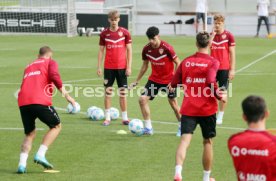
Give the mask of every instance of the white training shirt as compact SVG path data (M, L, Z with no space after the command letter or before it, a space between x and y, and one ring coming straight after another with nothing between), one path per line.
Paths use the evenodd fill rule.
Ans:
M205 13L207 8L207 0L197 0L196 5L196 12L203 13Z
M268 16L268 8L270 4L270 1L268 0L259 0L257 1L258 9L258 16Z

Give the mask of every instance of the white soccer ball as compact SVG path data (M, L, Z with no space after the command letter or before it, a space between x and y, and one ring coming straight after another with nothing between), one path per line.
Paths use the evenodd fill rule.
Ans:
M113 107L111 107L110 110L110 116L112 120L115 120L119 118L120 114L118 109Z
M95 121L101 120L104 119L104 112L101 108L97 108L93 110L91 114L91 119Z
M91 118L92 112L99 107L93 106L92 106L88 108L87 111L87 117L90 118Z
M142 121L138 119L132 119L129 124L129 130L134 134L138 136L144 135L143 134L143 132L144 126Z
M80 112L80 110L81 108L79 103L75 102L76 105L75 110L72 104L70 102L67 107L67 112L73 114Z

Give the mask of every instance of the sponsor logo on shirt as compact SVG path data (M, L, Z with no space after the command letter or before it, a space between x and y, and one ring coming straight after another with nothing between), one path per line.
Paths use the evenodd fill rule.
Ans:
M161 66L165 65L165 62L159 62L161 63L155 62L152 61L151 63L154 65Z
M258 174L248 173L246 174L242 172L238 172L238 176L240 181L265 181L267 180L266 175L262 174Z
M188 60L185 64L186 67L190 67L191 64Z
M24 77L24 79L31 76L39 75L42 73L39 71L33 71L35 72L30 72L25 74Z
M189 66L194 67L208 67L208 64L202 63L196 63L187 61L185 64L186 67L191 67Z
M188 77L187 76L186 81L187 84L194 83L205 83L206 82L206 78L195 78Z
M191 77L187 77L186 79L186 83L190 84L191 82L192 84L192 78Z
M106 36L110 36L110 34L106 34Z
M121 48L125 47L122 45L118 45L114 44L110 45L111 44L107 45L107 49Z
M223 50L227 48L223 46L213 46L211 47L212 51L214 49L222 49Z
M259 156L268 157L269 155L269 150L265 149L266 150L249 149L245 148L240 148L237 146L233 146L231 150L231 155L232 153L233 157L245 156L249 155L250 156Z
M208 67L208 64L200 63L191 63L191 66L194 67L194 66L197 67Z

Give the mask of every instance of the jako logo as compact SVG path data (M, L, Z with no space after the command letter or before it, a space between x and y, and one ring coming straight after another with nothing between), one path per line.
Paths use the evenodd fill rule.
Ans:
M256 174L248 173L246 174L242 172L238 172L238 176L240 181L267 181L266 175L262 174Z
M11 27L32 27L36 26L45 27L56 27L56 20L40 20L36 21L31 19L0 19L0 26Z

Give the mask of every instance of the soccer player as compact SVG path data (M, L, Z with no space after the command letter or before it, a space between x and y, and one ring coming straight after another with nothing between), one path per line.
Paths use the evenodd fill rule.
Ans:
M180 118L179 108L176 97L176 89L169 91L170 83L174 74L174 70L178 67L180 62L172 46L166 42L160 39L159 33L159 29L155 26L147 28L146 34L149 40L148 44L144 46L142 53L143 64L137 77L135 81L131 86L136 86L139 82L148 69L149 63L151 64L152 72L148 79L148 81L145 86L145 89L139 99L140 108L145 122L144 134L153 135L153 130L151 122L150 115L149 100L153 100L160 90L168 93L168 99L169 103L174 111L176 117L179 122Z
M127 104L126 93L128 85L127 84L127 76L131 75L132 52L131 37L129 32L125 28L119 27L120 15L118 11L115 10L108 13L108 20L111 26L105 29L104 29L100 35L100 39L99 44L100 46L98 54L98 67L97 72L98 76L102 76L102 70L101 68L104 51L105 49L104 74L105 97L104 101L105 107L105 120L103 123L104 127L110 125L111 120L110 116L111 100L111 96L113 91L112 87L115 80L116 79L119 90L119 98L123 121L121 122L125 125L128 125L129 121L127 113Z
M198 50L195 54L188 57L182 61L173 78L171 83L171 87L174 88L181 84L184 88L184 96L180 112L182 116L181 119L181 140L176 153L175 181L182 181L182 166L186 157L186 153L191 141L193 132L196 128L197 124L199 124L201 128L203 139L203 154L202 161L204 170L203 173L203 181L211 181L210 175L213 157L212 138L216 136L216 125L217 99L224 101L226 101L226 94L221 94L218 88L216 80L216 74L219 67L219 61L208 55L208 51L210 43L210 35L206 32L199 32L196 37L196 45Z
M223 15L217 14L214 17L214 22L213 39L211 47L211 56L219 60L220 64L219 71L218 69L217 75L217 79L219 86L221 90L227 91L229 80L233 79L235 75L235 65L236 61L235 54L235 43L234 36L228 31L224 29L224 23L225 19ZM216 119L217 124L222 124L223 122L223 117L226 106L226 102L219 101L219 111L217 115L217 121Z
M196 33L198 33L198 28L200 19L202 19L203 25L203 31L207 30L204 28L206 28L205 25L205 14L207 10L207 0L197 0L196 3L196 19L195 23L196 27Z
M31 149L33 140L34 140L36 134L35 125L35 121L37 117L50 128L44 137L37 153L34 158L34 162L39 164L48 169L52 169L53 165L49 163L46 159L45 155L48 148L54 141L57 137L61 130L61 126L60 119L57 113L52 105L52 93L54 84L70 104L71 103L75 109L75 101L67 92L63 86L58 69L58 65L52 58L52 51L49 47L45 46L40 48L38 58L34 62L30 64L25 68L24 75L20 91L18 95L18 103L24 128L25 136L21 148L20 159L17 173L21 174L26 172L26 167L28 155Z
M262 181L276 181L276 137L272 135L266 131L266 119L268 118L269 114L265 101L262 97L252 95L245 98L242 103L243 117L248 126L248 129L242 132L232 135L228 141L228 145L229 151L232 157L236 172L238 181L257 180Z
M268 10L270 5L270 1L268 0L258 0L257 3L258 20L257 29L257 33L255 37L259 37L259 33L262 21L264 21L266 26L268 36L270 35L269 18L269 12Z

